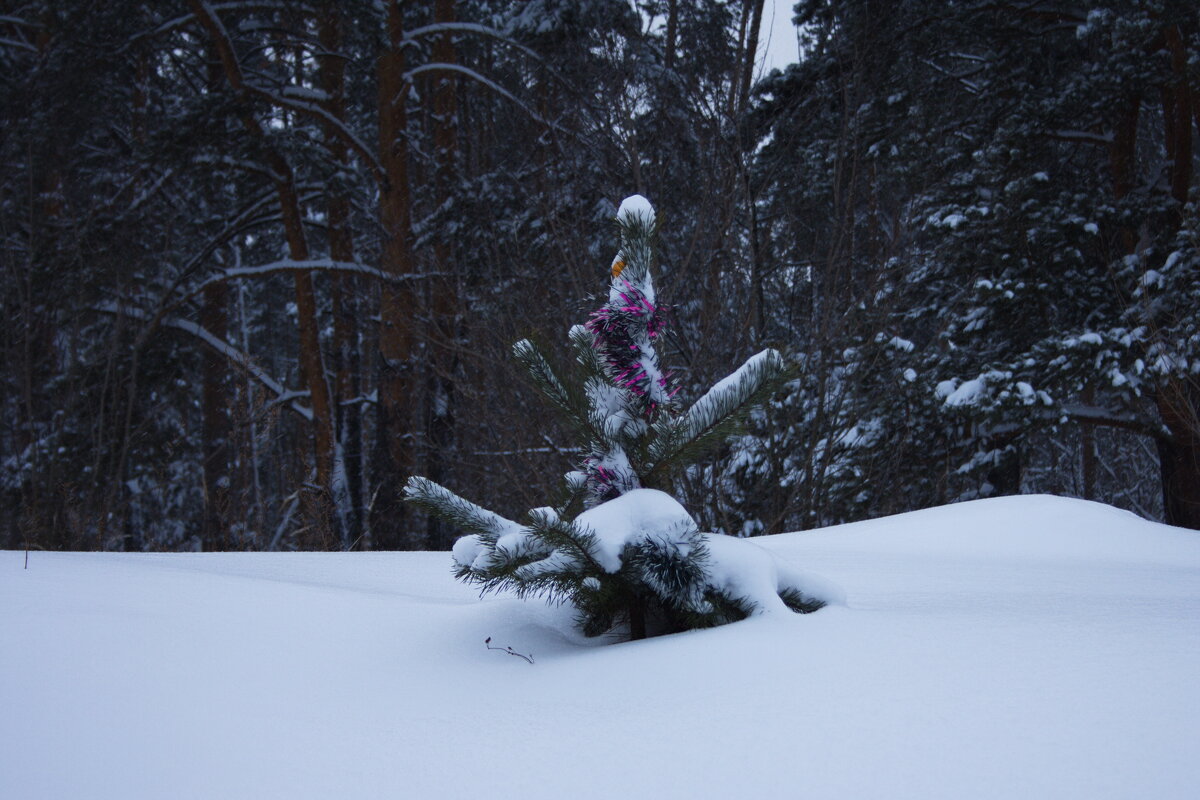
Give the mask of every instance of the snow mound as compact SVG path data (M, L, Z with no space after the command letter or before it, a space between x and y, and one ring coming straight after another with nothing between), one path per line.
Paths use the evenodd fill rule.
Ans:
M822 530L730 542L771 552L784 569L802 565L844 586L848 602L812 615L765 613L738 624L613 646L574 633L571 609L477 592L446 574L446 552L140 554L31 552L0 552L0 793L6 798L86 798L97 800L519 796L525 800L685 797L889 798L896 800L1055 798L1185 800L1200 786L1200 625L1200 536L1093 503L1039 495L982 500ZM536 665L484 648L487 639L536 656Z
M714 592L737 603L750 615L782 611L815 610L826 605L844 603L844 593L835 584L797 569L751 541L721 534L699 533L696 523L680 503L664 492L651 489L636 489L582 513L574 523L591 533L595 540L592 556L609 573L619 572L624 560L646 544L671 553L673 558L688 559L702 549L702 576L694 591L696 608L712 609L702 598Z
M712 588L728 596L748 599L754 606L751 614L764 614L778 612L792 612L784 597L801 606L811 608L834 604L845 605L845 595L842 589L833 582L796 568L773 553L749 540L720 534L705 533L702 538L709 555L708 572L709 583Z
M655 222L655 211L649 200L640 194L635 194L624 199L620 205L617 215L618 221L623 224L632 224L638 221L647 226L653 226Z
M992 562L1042 562L1090 564L1154 565L1200 568L1200 536L1196 532L1144 520L1130 512L1096 502L1046 495L1020 495L976 500L823 529L768 538L773 550L786 553L793 544L834 543L842 550L867 553L903 553L906 557L938 559L985 559Z
M614 573L621 569L621 555L627 546L639 544L649 538L666 539L685 555L691 546L689 541L698 531L696 524L686 510L674 498L662 491L650 489L636 489L585 511L576 518L575 525L593 532L597 545L592 554L606 571Z

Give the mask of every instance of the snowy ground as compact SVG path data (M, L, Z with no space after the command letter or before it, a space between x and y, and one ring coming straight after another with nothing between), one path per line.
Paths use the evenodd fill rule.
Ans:
M1200 534L1156 525L1100 505L1043 496L976 502L760 542L796 565L840 583L848 603L805 616L764 617L709 631L601 647L573 636L566 611L503 597L481 600L450 577L446 553L132 555L31 553L0 552L0 797L9 798L540 798L1195 798L1200 779ZM536 658L535 665L483 647L488 637Z

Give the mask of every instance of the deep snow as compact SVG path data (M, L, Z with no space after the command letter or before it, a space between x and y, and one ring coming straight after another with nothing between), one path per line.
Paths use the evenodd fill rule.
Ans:
M569 610L500 596L483 599L451 578L449 553L120 555L40 553L0 552L0 796L7 798L563 798L1192 798L1200 778L1200 534L1149 523L1099 504L1036 496L980 501L819 531L756 540L794 566L842 586L847 603L807 615L768 615L708 631L609 646L571 633ZM484 648L488 638L534 657L535 664Z

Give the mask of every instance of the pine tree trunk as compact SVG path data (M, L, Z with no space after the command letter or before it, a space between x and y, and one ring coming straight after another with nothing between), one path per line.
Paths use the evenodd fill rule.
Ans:
M1134 186L1136 145L1140 106L1140 98L1129 98L1125 108L1121 109L1115 123L1113 141L1109 148L1110 162L1113 179L1113 192L1114 200L1119 201L1128 195ZM1121 227L1121 246L1124 253L1132 253L1136 245L1136 232L1127 224Z
M675 53L677 46L678 18L678 0L669 0L667 13L665 49L665 66L668 71L674 69Z
M745 113L748 106L749 96L754 80L754 70L758 49L758 40L765 0L745 0L751 7L751 17L742 67L743 72L740 82L737 110L739 114Z
M1157 440L1163 493L1164 516L1168 524L1200 530L1200 398L1195 383L1169 378L1156 396L1158 411L1172 438ZM1183 212L1192 182L1193 170L1192 129L1193 99L1186 72L1188 58L1179 28L1171 25L1164 32L1175 81L1164 87L1164 132L1172 199L1176 202L1170 224L1177 230L1183 219Z
M434 275L429 283L433 321L429 364L429 382L426 401L427 474L437 483L446 479L446 467L455 444L454 413L456 388L454 378L458 363L457 344L459 305L451 246L447 237L438 237L434 245ZM435 162L435 194L437 207L442 208L451 196L451 187L456 175L457 137L457 113L455 81L448 75L438 75L433 95ZM449 549L453 534L438 517L430 515L427 522L426 546L431 550ZM432 50L433 62L454 64L456 56L452 35L444 32L435 39ZM451 23L455 21L455 0L436 0L433 23Z
M1187 202L1192 180L1193 151L1192 144L1192 117L1193 99L1187 75L1188 54L1185 49L1181 33L1177 26L1170 26L1166 32L1166 40L1172 63L1172 70L1175 77L1174 84L1164 88L1164 92L1171 94L1170 113L1163 115L1168 138L1166 142L1171 176L1171 195L1178 205L1176 227L1182 220L1183 207Z
M405 2L391 2L388 6L386 47L378 59L380 159L385 177L380 199L380 213L383 236L380 269L405 281L384 283L381 289L378 364L379 370L376 439L372 461L375 495L371 505L370 528L374 549L401 549L405 543L405 524L408 516L400 497L405 478L416 471L412 435L416 383L413 376L414 320L417 305L412 280L414 273L410 192L408 172L407 119L405 99L404 14Z
M314 449L316 478L320 496L309 498L309 514L317 530L316 542L323 546L334 546L341 539L336 530L336 516L330 513L331 507L334 444L331 399L320 345L315 288L311 271L294 271L294 288L298 317L300 345L299 362L309 392L313 416ZM241 66L223 27L208 5L200 0L191 0L192 12L212 38L226 76L236 98L238 115L247 133L255 140L274 178L290 259L306 262L310 256L294 175L290 164L270 143L268 136L252 110L252 99L244 79Z
M313 415L316 480L321 492L310 507L310 517L320 526L318 544L327 548L336 547L340 537L331 505L334 458L334 444L330 394L319 341L315 287L311 272L299 271L294 274L295 293L300 331L300 358L302 371L310 393ZM294 216L284 213L285 223L289 228L288 237L291 257L296 260L308 260L309 254L302 237L295 234L301 224L294 184L289 180L286 185L280 187L281 198Z
M1094 500L1096 495L1096 481L1097 461L1095 431L1095 426L1090 424L1082 424L1080 428L1082 491L1083 499ZM1094 386L1088 385L1083 392L1082 397L1084 404L1089 407L1095 405L1095 391Z
M252 506L245 517L249 522L253 537L251 543L254 549L260 548L260 538L266 533L266 517L260 467L262 461L259 446L259 426L255 404L256 385L253 378L247 375L241 388L241 407L246 416L247 424L246 434L247 438L246 455L243 471L242 485L247 487L250 497L244 502ZM245 282L238 282L237 287L239 338L243 352L250 352L250 341L249 324L245 300L246 289Z
M1157 404L1164 423L1173 436L1169 439L1159 438L1157 444L1160 461L1165 521L1169 524L1192 529L1200 530L1200 412L1200 406L1195 388L1178 381L1171 381L1157 397Z
M993 487L990 496L1012 496L1020 494L1022 472L1020 454L1016 440L1012 439L1011 443L1003 444L993 442L991 446L1000 450L995 463L986 473L986 481Z
M215 351L207 350L203 353L202 426L204 511L200 543L204 550L230 550L230 440L232 429L228 405L228 370L225 358ZM223 282L217 282L204 289L201 316L201 327L219 339L226 340L228 330L228 286Z
M646 613L645 603L642 597L634 597L631 601L629 608L630 634L632 640L638 640L647 638Z
M745 58L747 31L751 14L751 4L757 0L742 0L742 4L737 39L737 50L730 75L730 87L728 100L727 113L730 118L735 118L739 111L739 101L741 94L740 80L743 73L742 65Z
M361 404L354 402L346 403L359 395L360 359L358 353L358 328L356 315L352 311L354 280L347 275L339 274L332 279L332 306L334 322L334 421L345 480L344 508L338 510L344 517L342 547L350 550L363 535L361 454L362 444ZM326 108L333 119L344 123L346 119L345 86L345 61L340 52L343 42L341 5L336 2L327 2L322 11L319 34L321 46L326 55L319 58L319 83L327 95ZM350 201L343 184L336 180L328 191L328 229L330 256L334 261L353 262L355 257L353 236L350 226ZM324 132L326 149L339 172L349 173L351 168L348 148L331 123L326 123Z

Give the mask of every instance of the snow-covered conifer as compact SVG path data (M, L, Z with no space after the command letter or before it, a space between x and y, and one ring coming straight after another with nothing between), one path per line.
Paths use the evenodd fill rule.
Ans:
M584 441L582 462L566 476L568 498L560 507L531 509L524 523L507 520L426 479L414 476L408 483L406 497L469 533L454 546L455 574L488 590L512 589L522 596L541 595L570 602L579 612L579 624L587 635L598 635L627 624L631 636L719 624L786 607L801 613L817 609L836 596L836 592L790 569L749 541L701 532L689 513L669 494L672 473L687 460L733 433L742 417L769 394L783 374L783 360L774 349L760 352L684 410L678 403L670 372L661 366L657 345L668 320L654 290L652 275L656 221L653 207L637 194L623 201L617 215L621 246L610 267L611 282L606 302L569 333L577 367L570 381L559 376L533 342L521 339L512 349L537 386L572 423Z

